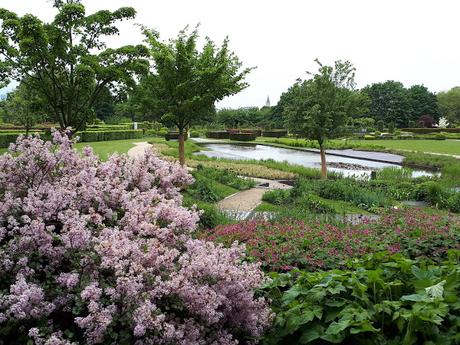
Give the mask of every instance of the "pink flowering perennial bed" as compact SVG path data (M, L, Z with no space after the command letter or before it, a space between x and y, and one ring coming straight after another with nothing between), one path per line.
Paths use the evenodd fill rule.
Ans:
M7 154L0 156L0 337L4 344L25 344L29 342L45 345L76 344L230 344L255 342L271 322L271 313L264 299L255 297L254 291L267 280L257 264L245 262L244 248L234 245L228 248L190 237L199 219L198 211L181 207L180 188L193 182L192 178L181 166L161 160L150 152L136 160L115 154L104 164L87 147L81 155L72 148L72 141L54 131L54 143L41 141L38 137L20 138Z
M460 222L459 217L454 215L440 216L431 215L419 209L389 211L378 220L366 222L358 225L348 224L339 226L317 222L307 224L301 221L287 219L283 222L253 221L236 224L219 226L208 232L201 234L202 238L229 245L237 241L246 245L248 255L258 262L262 262L264 269L268 271L285 271L294 268L300 268L310 270L340 268L347 259L360 257L368 253L372 253L386 250L391 253L402 252L411 257L427 256L436 259L442 259L447 249L454 248L460 248Z

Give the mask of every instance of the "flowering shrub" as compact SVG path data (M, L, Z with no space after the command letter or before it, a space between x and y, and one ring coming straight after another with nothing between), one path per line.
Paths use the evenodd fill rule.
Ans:
M307 223L297 220L287 219L282 222L273 222L255 220L238 224L219 226L203 235L204 238L229 245L235 241L245 243L249 255L262 263L267 270L288 270L295 267L311 270L322 269L328 269L340 267L342 262L347 259L378 251L387 250L393 253L402 252L412 257L429 256L434 258L442 256L448 248L459 248L460 232L460 222L457 216L435 216L425 213L421 210L393 210L382 216L379 220L366 222L359 224L345 224L340 226L314 221Z
M230 344L255 341L269 323L271 316L265 300L254 296L254 292L266 279L257 264L244 262L244 248L234 245L226 249L219 245L192 239L191 234L200 218L198 212L181 206L180 188L192 182L192 177L178 165L161 160L152 153L146 153L143 158L134 160L125 156L115 155L102 164L88 147L81 155L72 148L72 141L54 131L54 143L41 141L38 137L20 138L0 160L0 343L11 344L35 343L44 345L81 344Z

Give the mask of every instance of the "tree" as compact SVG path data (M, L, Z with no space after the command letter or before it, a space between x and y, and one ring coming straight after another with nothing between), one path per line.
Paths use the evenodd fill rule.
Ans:
M421 115L417 122L421 126L427 128L432 128L436 122L431 116L427 115Z
M5 116L7 120L13 123L24 127L26 134L29 134L30 129L36 124L44 120L45 120L44 106L41 98L31 89L22 83L20 84L16 90L8 94L5 107Z
M192 124L213 112L215 102L221 100L225 97L237 93L249 85L243 80L252 68L241 69L242 64L237 56L228 49L229 39L225 39L221 47L217 48L208 37L201 51L197 47L197 41L199 37L197 29L188 34L187 28L180 32L177 38L168 42L160 42L158 33L154 31L145 29L144 31L150 44L150 51L154 62L155 72L158 82L158 87L152 92L152 96L160 100L165 113L161 119L166 123L173 123L179 130L179 160L181 164L185 165L184 136L186 131Z
M1 30L0 35L0 82L7 82L11 79L24 82L44 99L48 107L49 112L62 129L72 127L78 132L94 115L93 106L104 89L108 88L116 94L135 84L135 77L147 73L149 66L147 48L143 45L119 47L115 49L107 48L102 39L107 36L112 36L118 34L117 22L135 17L135 9L126 6L115 11L102 10L87 16L84 7L79 0L56 1L53 5L59 10L52 23L45 23L29 13L21 17L5 9L0 9Z
M407 127L411 117L412 110L407 90L404 87L402 83L394 81L387 81L383 83L376 83L365 87L362 91L368 95L371 101L369 107L366 117L372 117L377 121L382 121L385 123L394 122L397 127ZM412 120L417 121L418 117Z
M415 85L406 90L408 93L409 103L411 110L410 116L410 120L417 121L421 116L425 115L429 115L437 123L440 117L440 111L437 99L435 94L429 91L425 86L421 85Z
M455 87L447 91L438 93L437 97L442 115L445 116L450 124L456 124L460 123L460 87Z
M320 148L321 162L321 174L323 179L327 179L327 172L325 152L325 147L327 139L336 137L341 134L349 116L354 113L359 106L360 96L354 90L355 85L354 81L355 69L351 63L347 61L336 61L334 67L322 65L318 60L315 60L319 66L318 72L312 75L311 79L303 81L299 81L290 89L292 93L292 98L285 107L284 112L290 128L300 135L318 142Z

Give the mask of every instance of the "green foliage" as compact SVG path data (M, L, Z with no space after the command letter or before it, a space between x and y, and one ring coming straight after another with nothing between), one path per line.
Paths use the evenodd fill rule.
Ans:
M393 253L399 252L412 258L423 257L430 257L437 261L445 260L447 250L458 247L460 224L458 217L413 208L386 211L377 219L365 219L361 222L350 222L336 215L314 214L291 204L288 211L303 212L303 217L288 212L269 221L253 220L239 223L229 227L220 226L204 235L210 239L223 243L228 247L235 241L245 244L247 251L253 259L259 261L267 271L284 271L294 268L310 270L344 268L347 259L359 258L366 254L387 250Z
M261 344L312 344L335 343L358 344L400 344L404 345L427 344L456 344L460 342L460 320L458 316L459 302L460 278L459 251L452 251L448 262L437 265L425 260L411 260L401 255L394 255L390 257L384 253L349 262L349 270L336 270L321 272L294 271L286 274L271 274L273 280L266 288L267 294L272 300L272 307L277 314L272 330L265 337Z
M256 135L252 133L229 133L229 138L230 140L239 141L253 141L256 139Z
M288 203L290 199L290 190L275 189L265 192L262 198L262 200L270 203L276 205L280 205Z
M230 108L219 109L217 112L212 125L228 128L257 127L271 128L274 125L272 117L272 107L264 107L260 108L254 107L243 107L245 108L229 109Z
M455 192L448 200L448 209L452 212L460 213L460 192Z
M306 195L314 193L323 198L334 200L340 200L349 202L356 206L365 210L374 210L375 208L387 206L391 205L391 200L388 199L382 191L367 188L364 184L352 179L337 179L339 180L322 181L300 180L291 191L291 196L294 198L301 198Z
M314 213L325 214L336 214L336 209L327 202L323 200L316 195L312 193L308 193L303 195L295 200L296 206L301 209L306 209Z
M86 15L85 8L79 1L56 1L57 14L51 23L45 23L29 13L21 17L5 9L0 9L0 21L1 25L0 38L0 82L8 82L12 79L19 80L37 92L50 113L61 128L72 127L77 131L82 129L94 116L94 105L105 88L117 93L123 93L127 87L133 86L137 78L147 72L149 67L147 48L141 45L116 48L106 48L104 41L107 36L117 35L119 31L116 25L119 21L135 18L135 10L127 6L114 11L102 10L90 15Z
M199 37L197 28L189 33L186 29L182 30L176 39L166 42L160 42L158 32L144 28L144 32L150 45L150 52L154 61L156 85L151 91L150 97L159 101L159 108L163 109L164 115L160 118L165 125L173 125L177 127L180 133L179 160L182 165L186 162L183 150L183 132L195 123L213 115L215 111L214 104L225 97L237 93L249 85L243 80L252 68L241 69L242 64L236 55L228 49L229 39L225 39L220 48L216 48L214 43L207 37L204 47L199 51L197 47L197 41Z
M5 103L5 109L4 120L23 127L27 135L36 124L45 120L44 107L43 102L35 90L32 89L22 82L13 92L9 93Z
M322 146L328 138L333 138L340 135L346 122L347 117L354 113L357 106L356 99L353 92L354 84L354 77L355 69L348 61L344 62L336 61L335 66L324 66L316 59L319 66L319 70L311 79L303 81L299 81L291 87L290 91L293 95L290 101L284 108L284 114L291 129L297 133L309 139L316 140Z
M273 129L271 130L265 130L262 132L262 136L265 137L277 137L275 138L285 137L288 135L288 131L284 129Z
M415 123L423 115L429 115L438 121L440 113L435 94L422 85L415 85L408 89L405 88L402 83L394 81L387 81L382 83L375 83L365 87L362 91L371 99L369 110L366 114L366 116L373 118L377 121L377 126L378 130L383 131L383 126L385 123L399 128L404 127L408 127L410 123Z
M201 175L205 176L210 179L217 181L223 184L239 190L245 190L251 188L255 186L255 182L253 180L245 178L241 178L234 172L228 169L218 169L207 167L202 166L204 165L198 165L196 168L196 172Z
M413 171L412 170L407 168L389 167L385 167L385 168L377 170L376 178L379 180L392 180L397 181L404 180L408 180L412 178Z
M437 97L441 111L441 112L447 119L451 124L456 124L460 123L460 87L455 87L445 92L438 92Z
M428 181L418 185L415 192L415 198L418 200L425 201L439 208L444 208L447 204L447 199L449 198L449 194L447 190L440 185L440 184L433 181Z
M0 133L0 148L5 148L9 147L10 143L11 143L15 142L17 138L21 133Z
M143 130L119 130L115 131L84 131L78 132L77 136L80 136L80 141L85 142L108 141L114 140L133 139L138 139L142 138L143 134Z
M219 139L229 139L229 132L227 131L207 131L206 133L206 137L208 138Z

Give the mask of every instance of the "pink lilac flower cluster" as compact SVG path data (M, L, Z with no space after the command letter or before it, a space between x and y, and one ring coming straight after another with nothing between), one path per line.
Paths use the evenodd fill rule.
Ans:
M107 162L100 162L89 147L79 154L72 146L73 141L55 130L52 142L46 142L37 137L20 137L0 159L0 330L4 342L14 344L25 343L30 340L39 345L80 344L221 344L254 343L270 323L272 316L266 300L256 296L255 292L266 280L258 265L245 262L244 248L236 245L226 248L214 243L193 239L191 235L197 225L199 214L196 210L183 207L180 189L193 182L193 178L179 165L161 160L153 152L147 152L142 158L132 159L124 155L112 155Z

